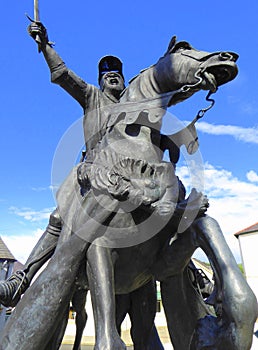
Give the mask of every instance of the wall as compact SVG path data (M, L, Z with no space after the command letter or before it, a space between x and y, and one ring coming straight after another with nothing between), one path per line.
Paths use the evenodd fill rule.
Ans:
M251 233L243 234L238 236L242 257L243 265L247 281L250 286L254 292L258 300L258 232L253 232Z

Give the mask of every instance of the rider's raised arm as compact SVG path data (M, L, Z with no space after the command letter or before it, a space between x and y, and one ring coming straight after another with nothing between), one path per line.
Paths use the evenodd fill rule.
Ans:
M87 83L83 81L80 77L70 70L67 67L61 58L53 48L51 44L48 39L46 28L40 23L32 22L28 28L28 31L31 37L35 40L36 36L39 36L41 41L40 46L39 46L49 67L51 75L51 82L55 83L59 85L64 89L74 98L78 101L83 108L85 107L85 94L87 87Z

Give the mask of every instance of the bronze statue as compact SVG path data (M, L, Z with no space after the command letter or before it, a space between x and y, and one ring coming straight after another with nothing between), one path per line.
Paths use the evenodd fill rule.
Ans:
M1 350L51 349L51 339L63 318L66 307L73 295L75 282L79 272L87 267L87 280L84 284L91 290L96 327L96 350L125 349L117 330L115 310L115 294L127 294L145 286L153 277L162 281L162 296L172 343L175 349L203 349L208 345L216 349L249 349L252 339L252 329L256 316L256 299L241 274L215 220L206 215L207 199L193 190L187 200L175 172L173 164L162 161L163 152L168 147L171 155L178 155L178 145L173 136L164 138L160 132L161 121L167 107L184 100L201 89L215 91L221 85L233 79L237 73L236 62L237 54L225 52L211 54L193 49L188 42L178 42L173 37L166 53L157 63L141 73L124 89L120 60L108 57L101 61L100 87L103 91L88 85L67 68L48 42L45 29L39 22L30 26L30 32L39 45L51 70L52 80L64 88L81 104L85 111L84 126L87 153L85 161L74 168L58 192L58 210L62 221L60 238L54 239L55 252L46 268L20 301L1 336ZM207 255L214 269L215 289L210 301L214 306L215 312L212 316L200 296L195 293L187 273L187 266L196 247L201 247ZM212 325L210 336L203 336L204 329ZM189 134L189 144L197 143ZM44 259L50 258L46 253Z

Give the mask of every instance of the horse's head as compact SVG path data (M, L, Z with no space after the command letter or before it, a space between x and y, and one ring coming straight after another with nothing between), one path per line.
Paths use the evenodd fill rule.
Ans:
M238 71L236 63L235 63L238 58L238 54L231 52L217 52L211 53L194 49L188 42L183 41L177 42L174 36L170 42L167 52L160 58L156 65L154 65L154 75L162 92L174 91L180 89L179 93L174 95L171 99L169 105L172 105L184 100L189 97L194 93L202 89L214 92L221 85L233 80L236 76Z

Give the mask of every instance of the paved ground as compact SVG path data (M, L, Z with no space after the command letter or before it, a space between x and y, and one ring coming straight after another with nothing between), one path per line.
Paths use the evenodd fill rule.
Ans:
M164 327L157 327L158 332L161 340L164 345L164 349L167 350L171 350L173 349L171 344L170 343L167 327L162 326ZM94 344L95 338L94 336L84 336L82 341L83 345L81 346L82 350L93 350L93 345L84 345L87 344ZM63 350L72 350L72 345L70 344L73 344L74 336L71 336L65 335L63 343L60 349ZM133 350L133 346L131 346L132 342L129 330L125 331L122 331L122 338L126 345L127 344L127 350Z
M167 334L163 329L163 326L159 331L161 338L165 339L164 348L166 350L173 350L173 348L171 344L169 342ZM253 339L253 343L251 349L252 350L258 350L258 321L255 325L255 331ZM64 344L63 344L60 349L63 350L72 350L72 345ZM81 350L93 350L93 346L91 345L82 345L81 348ZM133 348L134 347L131 346L127 347L127 350L133 350ZM127 338L127 334L125 334L125 341Z
M63 350L72 350L72 345L62 345L60 349ZM82 345L81 348L81 350L93 350L93 346ZM173 350L173 348L171 344L168 344L164 345L164 350ZM131 347L127 347L127 350L133 350L133 347L129 346Z
M62 345L60 349L63 350L72 350L72 345ZM81 348L81 350L92 350L93 348L93 346L82 345ZM130 350L134 349L131 347L126 348L129 350Z
M72 349L72 345L62 345L60 349L63 350L70 350ZM94 348L91 346L83 346L82 344L81 349L84 350L91 350Z

